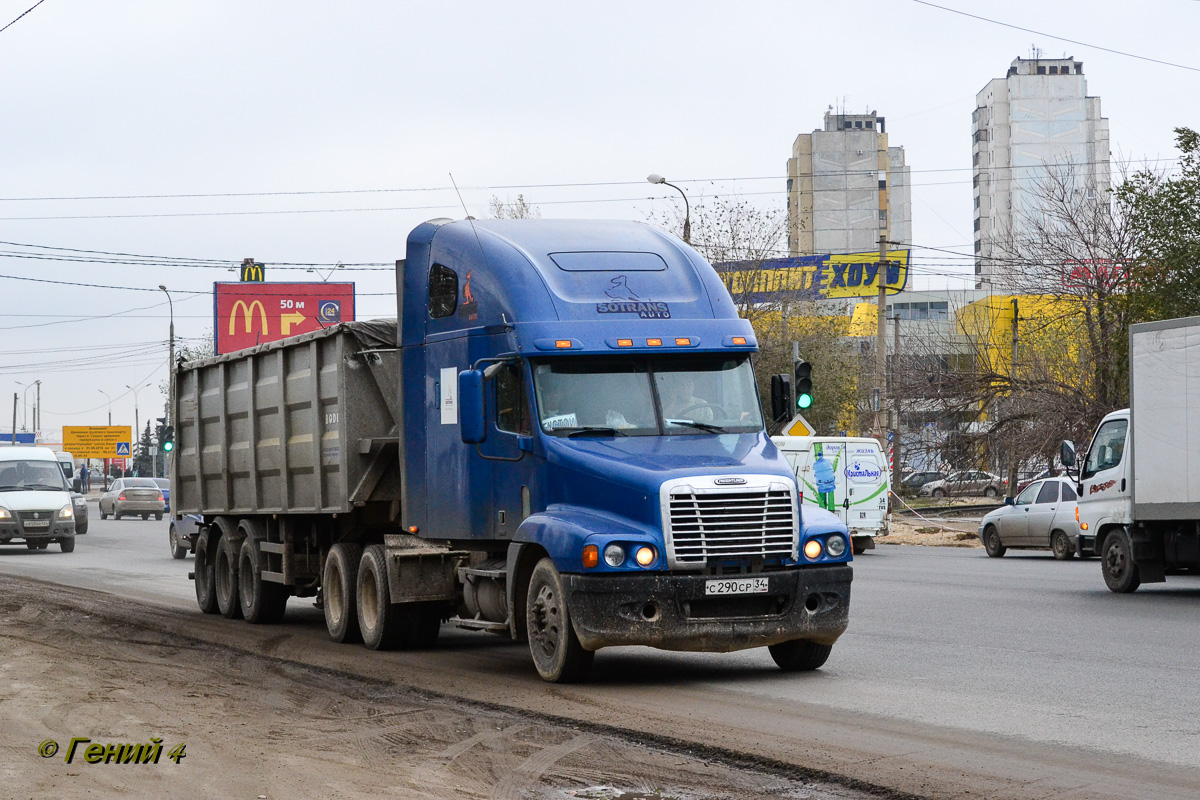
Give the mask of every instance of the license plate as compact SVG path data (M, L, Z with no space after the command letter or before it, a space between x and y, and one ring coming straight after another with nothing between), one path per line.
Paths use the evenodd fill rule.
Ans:
M767 578L739 578L737 579L717 579L707 580L705 584L705 595L713 595L743 594L752 593L767 593L769 583Z
M41 520L39 521L26 521L23 523L25 528L29 529L38 528L49 528L50 524L50 520Z

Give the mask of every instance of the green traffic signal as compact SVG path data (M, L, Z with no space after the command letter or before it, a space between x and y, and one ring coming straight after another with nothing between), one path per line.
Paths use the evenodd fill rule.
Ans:
M808 409L812 404L813 399L811 394L803 393L798 396L797 401L797 406L802 409Z
M795 363L794 372L795 379L794 386L797 408L806 409L812 405L813 399L812 390L813 386L811 377L812 371L812 365L805 361Z
M174 445L172 441L167 441L163 443L162 448L165 452L169 452L173 449Z

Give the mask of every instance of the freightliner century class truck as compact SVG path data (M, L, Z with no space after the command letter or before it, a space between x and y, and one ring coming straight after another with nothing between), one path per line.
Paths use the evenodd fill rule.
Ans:
M1163 582L1167 574L1200 570L1200 317L1131 325L1129 336L1130 407L1107 414L1095 432L1079 472L1077 515L1078 524L1077 551L1081 556L1100 555L1102 575L1110 590L1120 593L1134 592L1142 582ZM1073 446L1064 442L1061 455L1064 465L1073 466L1076 458Z
M783 670L815 670L847 626L852 572L845 526L833 516L801 506L793 471L766 433L751 360L757 341L712 267L684 243L647 225L625 222L434 220L413 229L397 271L397 320L344 323L322 331L177 366L172 403L176 432L172 512L203 516L194 540L196 597L202 611L262 624L280 620L288 597L316 597L332 639L378 649L433 646L443 622L527 640L536 670L547 681L579 680L599 647L634 644L684 651L728 651L765 646Z

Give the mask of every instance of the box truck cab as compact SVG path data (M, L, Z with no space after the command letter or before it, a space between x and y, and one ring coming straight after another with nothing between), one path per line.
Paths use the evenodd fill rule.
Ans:
M54 452L47 448L14 446L0 449L0 544L23 542L30 550L45 549L52 543L58 543L62 552L68 553L74 550L75 524L73 501L65 477Z
M855 556L875 547L875 537L887 535L890 476L885 457L876 439L857 437L776 436L771 439L780 449L796 475L803 502L802 508L817 507L834 513L849 530Z

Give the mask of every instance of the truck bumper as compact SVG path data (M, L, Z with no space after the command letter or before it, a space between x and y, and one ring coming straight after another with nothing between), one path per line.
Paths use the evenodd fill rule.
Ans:
M1076 552L1080 558L1097 555L1095 551L1096 537L1091 534L1078 533L1076 540Z
M852 567L840 564L755 574L769 579L768 593L705 596L705 583L715 576L666 574L626 575L563 575L573 626L584 649L591 650L618 645L640 645L675 651L725 652L770 645L803 638L822 644L833 644L847 628Z

